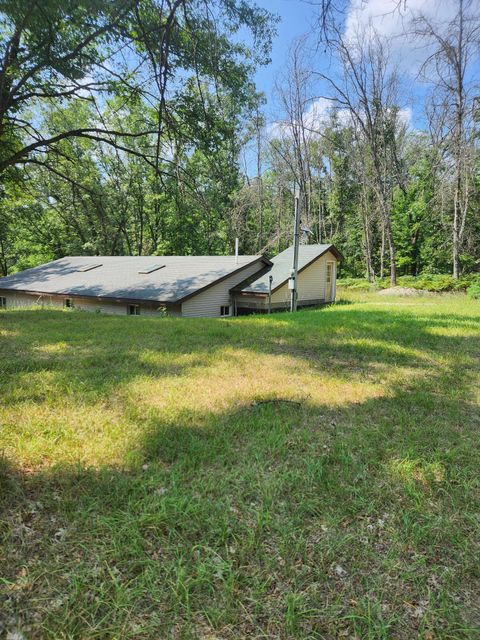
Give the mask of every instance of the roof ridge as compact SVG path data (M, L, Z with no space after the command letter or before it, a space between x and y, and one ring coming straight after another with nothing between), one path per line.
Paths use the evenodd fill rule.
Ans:
M189 258L207 258L211 259L218 258L231 258L235 259L236 257L241 258L259 258L263 257L263 254L240 254L237 256L230 254L224 255L143 255L139 256L121 255L110 256L100 255L91 256L71 255L67 255L44 264L50 264L59 260L76 258L95 259L97 260L102 259L156 259L171 258L180 258L184 259Z

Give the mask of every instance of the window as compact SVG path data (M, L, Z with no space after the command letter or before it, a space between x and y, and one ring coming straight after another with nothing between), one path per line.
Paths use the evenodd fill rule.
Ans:
M127 308L127 314L133 316L139 316L140 314L140 306L135 304L129 304Z
M0 297L0 309L5 309L7 306L7 301L6 297Z
M64 301L64 307L67 308L73 308L74 306L73 300L69 298L66 298Z
M333 264L332 262L327 262L326 269L326 280L327 284L331 284L332 280Z
M326 276L325 297L326 302L333 302L335 299L335 262L328 261L326 267Z
M221 306L220 316L223 317L227 317L231 315L230 312L230 306Z

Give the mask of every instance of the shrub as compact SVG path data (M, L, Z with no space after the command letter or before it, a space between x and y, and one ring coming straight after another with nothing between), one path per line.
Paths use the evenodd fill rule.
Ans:
M455 279L450 275L444 274L423 274L416 279L416 287L431 291L437 292L456 291L465 291L475 280L476 276L472 274Z
M475 299L479 299L480 301L480 280L477 281L467 288L467 294L470 298Z
M375 283L369 283L366 279L362 278L344 278L338 280L337 283L338 286L356 290L367 291L372 290L377 288Z
M471 274L463 276L458 279L454 279L450 274L433 274L425 273L418 276L405 275L397 278L397 285L401 287L411 288L433 292L465 291L472 289L476 292L480 286L480 274ZM370 283L366 280L361 278L345 278L338 281L338 285L347 288L364 291L375 290L381 290L390 286L390 282L389 278L377 279L374 283Z
M415 288L423 289L428 291L437 292L443 292L456 290L458 283L452 276L444 274L437 274L433 275L429 274L423 274L416 278Z

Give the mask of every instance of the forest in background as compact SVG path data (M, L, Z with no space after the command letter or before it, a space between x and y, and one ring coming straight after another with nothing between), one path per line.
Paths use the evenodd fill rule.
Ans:
M405 25L406 34L426 53L417 73L424 89L423 127L413 127L407 118L405 90L388 42L371 25L346 32L343 6L319 1L317 21L311 32L292 44L288 67L277 83L275 123L267 122L265 98L253 84L255 68L268 63L277 18L250 0L48 0L42 1L0 0L0 275L68 255L228 254L239 237L241 253L276 253L291 244L294 190L299 188L304 242L333 242L343 254L342 275L373 279L425 273L451 273L454 278L480 270L480 231L479 80L480 14L475 0L460 0L454 18L437 23L418 11ZM327 74L319 60L331 59Z

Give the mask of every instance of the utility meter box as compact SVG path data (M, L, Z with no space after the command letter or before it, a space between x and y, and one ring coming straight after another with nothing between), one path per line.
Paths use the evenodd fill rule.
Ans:
M290 290L294 290L295 288L295 278L291 277L290 277L288 281L288 289Z

